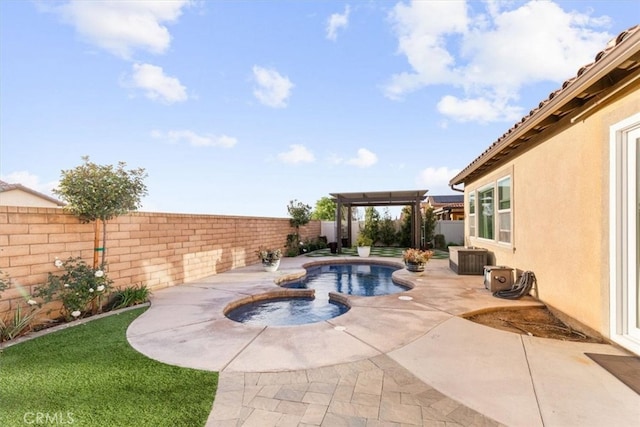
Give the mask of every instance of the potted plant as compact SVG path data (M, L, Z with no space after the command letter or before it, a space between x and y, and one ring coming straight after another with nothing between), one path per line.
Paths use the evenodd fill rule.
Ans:
M423 250L411 248L403 251L403 260L406 266L408 271L417 272L425 271L424 270L426 264L433 255L433 252L429 250Z
M282 255L282 251L279 249L272 249L260 248L256 253L261 261L265 271L271 272L275 272L279 268L280 262Z
M363 234L359 234L356 242L357 246L358 255L361 257L369 257L370 253L371 246L373 242L371 238Z

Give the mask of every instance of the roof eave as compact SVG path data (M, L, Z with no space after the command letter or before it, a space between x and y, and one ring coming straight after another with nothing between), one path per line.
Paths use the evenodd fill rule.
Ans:
M550 117L556 111L573 100L591 86L629 59L638 53L640 49L640 31L635 31L629 37L625 39L608 54L594 63L582 74L577 77L561 90L552 93L553 97L545 101L543 105L529 116L525 116L517 127L511 130L511 133L495 143L448 182L451 187L465 182L467 178L528 132Z

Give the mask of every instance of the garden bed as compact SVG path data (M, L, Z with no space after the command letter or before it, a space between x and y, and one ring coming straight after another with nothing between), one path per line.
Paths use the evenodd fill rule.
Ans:
M568 341L599 343L604 341L600 338L577 330L567 325L557 317L546 307L529 307L521 308L499 309L468 316L467 319L480 324L502 330L530 336Z

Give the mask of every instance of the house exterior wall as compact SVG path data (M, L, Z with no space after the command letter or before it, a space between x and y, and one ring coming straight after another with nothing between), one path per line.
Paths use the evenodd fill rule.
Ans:
M285 248L287 234L295 232L287 218L273 218L136 212L116 218L107 222L106 255L109 278L114 280L114 287L125 287L142 283L152 290L168 287L260 262L255 253L258 247ZM49 272L54 273L58 271L53 264L56 257L63 260L78 256L91 265L94 251L94 224L82 224L78 218L59 209L0 206L0 270L10 275L12 286L0 295L0 318L25 301L15 284L20 284L28 292L33 292L35 286L45 283ZM302 238L316 238L320 233L320 221L312 221L299 229Z
M25 191L18 189L14 189L12 190L0 192L0 206L14 206L37 207L47 208L48 207L56 208L60 207L56 203Z
M640 91L636 88L617 98L593 113L572 124L566 123L563 129L543 141L531 142L537 145L495 168L491 172L472 182L465 183L465 206L469 207L469 193L509 174L512 178L512 244L503 244L469 236L468 215L465 236L467 245L488 248L492 265L506 265L521 271L532 270L537 277L539 298L547 304L607 337L609 331L609 127L640 110Z

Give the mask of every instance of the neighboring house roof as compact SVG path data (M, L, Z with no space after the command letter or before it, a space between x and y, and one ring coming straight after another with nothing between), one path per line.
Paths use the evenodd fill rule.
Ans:
M28 193L39 198L41 198L51 203L55 204L59 206L65 206L65 203L59 200L39 192L29 188L20 184L11 184L4 181L0 180L0 193L12 191L17 190Z
M566 123L565 118L571 113L578 113L570 119L571 123L587 115L610 96L637 83L640 73L640 24L621 33L595 56L595 61L580 68L576 76L564 82L561 88L551 93L547 99L541 102L538 107L532 110L450 181L451 186L470 181L486 172L506 157L527 149L540 140L536 137L557 126Z
M436 195L427 197L427 201L431 206L436 207L440 207L444 206L451 207L463 207L464 199L464 195Z

